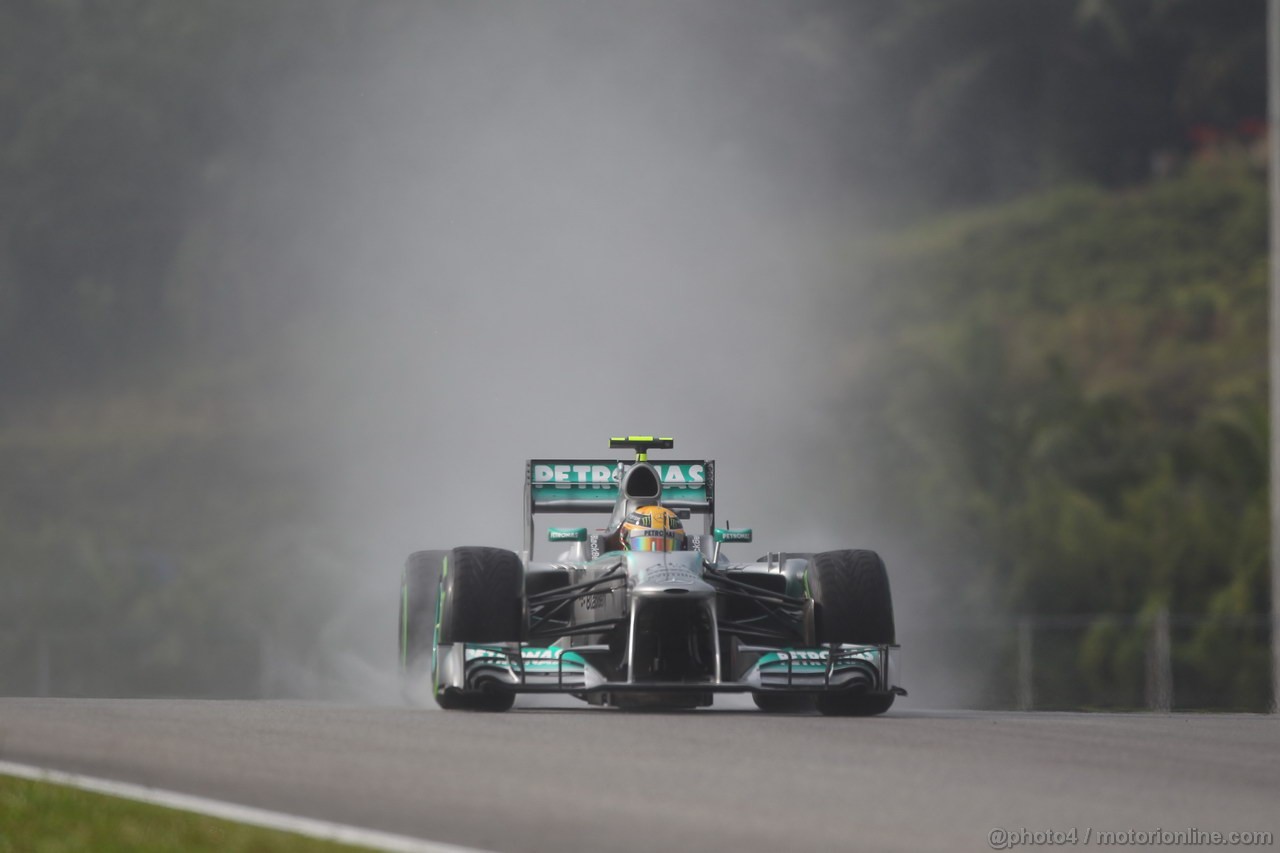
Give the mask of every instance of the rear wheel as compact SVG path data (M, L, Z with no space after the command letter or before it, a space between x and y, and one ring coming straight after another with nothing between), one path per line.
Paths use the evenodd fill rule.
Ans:
M808 579L816 607L817 633L820 642L874 645L895 643L895 628L889 583L884 562L876 552L867 550L842 550L816 553L810 561ZM895 698L893 693L818 694L815 704L821 713L829 715L868 716L884 713L891 707Z
M507 550L482 547L460 547L449 552L440 586L438 644L520 642L523 631L524 568L517 555ZM505 711L514 705L514 693L480 690L463 692L453 689L446 690L436 683L435 700L440 707L451 710Z

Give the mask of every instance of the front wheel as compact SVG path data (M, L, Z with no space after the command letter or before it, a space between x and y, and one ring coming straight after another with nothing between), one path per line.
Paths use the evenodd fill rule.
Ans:
M460 710L490 712L503 712L509 710L513 707L516 695L512 693L490 692L468 693L448 692L441 690L436 693L436 703L444 710Z
M811 712L815 706L814 697L808 694L753 692L752 697L754 702L758 709L767 713L800 713Z
M833 716L875 716L885 713L894 704L895 694L868 694L862 693L849 695L837 694L823 694L818 697L816 703L818 711L824 715Z
M868 550L842 550L816 553L810 561L808 578L815 605L818 638L820 642L866 645L891 645L895 643L895 625L888 577L884 562L876 552ZM817 710L824 715L867 716L882 714L892 706L895 696L891 694L857 693L820 694L816 701Z
M477 644L519 642L523 635L524 607L524 569L517 554L503 549L481 547L458 547L448 553L440 583L439 618L436 628L436 646L458 643ZM482 688L461 690L441 685L437 668L434 693L437 704L445 710L504 711L513 707L515 694Z

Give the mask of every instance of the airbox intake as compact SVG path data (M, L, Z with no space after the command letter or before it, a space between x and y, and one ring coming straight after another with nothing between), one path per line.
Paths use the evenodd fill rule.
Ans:
M621 487L623 495L628 499L644 501L657 502L661 496L662 489L661 482L656 470L650 465L646 463L637 463L629 468L625 472Z

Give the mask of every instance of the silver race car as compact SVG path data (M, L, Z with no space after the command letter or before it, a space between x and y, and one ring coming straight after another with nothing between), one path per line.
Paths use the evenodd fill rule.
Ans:
M648 461L649 451L674 447L672 438L630 436L610 439L610 447L634 450L634 460L529 460L525 476L525 541L523 553L486 546L415 552L407 560L402 579L399 634L401 671L407 694L430 691L441 708L499 711L511 708L518 693L566 693L592 704L632 707L696 707L710 705L716 692L749 692L760 709L774 712L816 710L833 716L882 714L904 690L899 684L899 660L889 584L884 563L873 550L770 553L751 563L728 559L724 546L752 542L752 530L715 527L715 461L697 460ZM534 557L536 515L608 514L608 525L594 533L583 527L549 527L547 538L562 551L551 559ZM683 521L702 515L701 533L686 532Z

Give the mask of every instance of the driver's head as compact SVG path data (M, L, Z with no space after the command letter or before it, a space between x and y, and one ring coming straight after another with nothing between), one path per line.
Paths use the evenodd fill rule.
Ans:
M622 540L624 548L634 551L673 551L686 550L686 537L679 518L673 511L654 505L640 508L628 515L622 527Z

